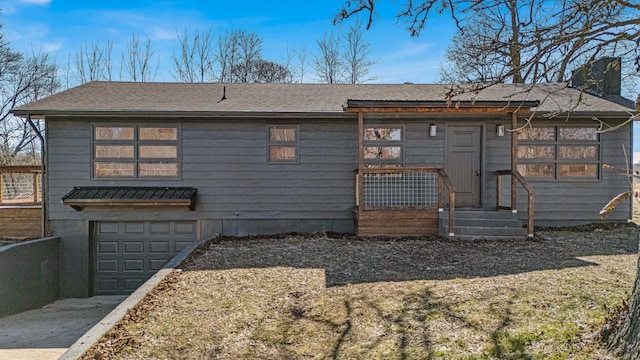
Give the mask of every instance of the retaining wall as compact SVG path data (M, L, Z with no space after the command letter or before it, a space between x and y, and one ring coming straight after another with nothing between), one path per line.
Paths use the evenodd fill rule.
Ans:
M38 308L59 299L60 278L60 238L56 237L46 238L18 243L0 248L0 317L6 316L29 310Z

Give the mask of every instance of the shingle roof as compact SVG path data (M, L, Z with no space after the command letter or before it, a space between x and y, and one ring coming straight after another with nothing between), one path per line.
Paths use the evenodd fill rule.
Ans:
M18 115L47 115L93 113L209 115L237 113L343 113L343 106L347 100L394 101L445 101L447 92L458 87L438 84L359 84L355 85L337 84L332 85L324 84L204 83L173 83L91 82L11 110ZM628 112L628 108L611 101L581 92L561 84L540 84L534 85L516 84L496 84L488 87L477 93L467 92L454 97L454 101L502 101L507 102L538 101L542 104L536 110L543 112L570 111L594 113L598 112L619 113Z

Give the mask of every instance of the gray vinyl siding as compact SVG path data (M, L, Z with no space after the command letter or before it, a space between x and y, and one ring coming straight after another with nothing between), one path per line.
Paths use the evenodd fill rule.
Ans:
M241 119L230 121L181 121L182 171L181 180L103 180L91 179L91 127L99 120L83 119L72 121L55 120L48 122L49 174L49 220L112 220L129 219L142 220L152 215L155 219L178 220L205 219L253 220L311 219L342 220L351 224L354 201L354 171L357 166L357 125L356 121L288 120L263 120ZM79 213L61 203L60 198L75 186L98 186L102 185L143 186L193 186L198 190L196 212L185 209L149 209L145 208L113 209L88 208ZM267 164L267 126L271 124L295 124L300 126L299 164ZM167 120L167 123L175 124L179 121ZM134 118L126 123L136 123Z
M510 115L489 120L484 123L484 134L483 179L484 183L482 196L483 204L483 208L487 210L495 210L497 205L496 202L496 194L497 180L496 171L505 170L509 170L511 166L511 133L505 131L505 136L501 137L496 137L496 129L497 125L503 125L507 128L511 128L510 124L511 122Z
M318 122L314 120L299 125L299 164L267 164L267 125L291 123L287 121L219 123L214 124L204 122L183 124L183 184L198 188L198 212L214 219L297 219L332 218L351 219L354 199L354 172L357 162L357 150L356 125L337 122Z
M406 121L405 126L405 166L410 167L443 167L444 161L444 122L440 119L431 119L419 120L411 119ZM436 124L438 131L435 137L429 137L429 128L430 124Z
M289 120L239 119L223 121L217 120L164 120L173 124L180 123L182 132L182 172L180 180L91 180L91 126L100 120L84 119L65 121L56 119L48 122L49 192L49 219L54 220L143 220L151 216L159 220L191 220L234 221L230 233L260 231L259 226L252 225L243 230L239 224L247 220L270 220L292 225L294 230L305 229L287 220L306 220L313 227L328 230L335 226L330 222L341 221L341 228L349 232L355 195L354 172L357 165L357 121L348 119L334 120L303 119ZM379 124L400 125L404 127L404 166L443 167L446 121L483 125L483 179L482 202L485 209L496 209L496 172L510 167L510 133L500 138L495 135L495 127L499 124L510 125L509 117L496 116L479 122L468 119L459 120L432 116L376 120L367 115L365 125ZM626 176L610 171L603 171L600 180L592 181L553 180L547 181L528 179L536 192L536 223L540 225L558 225L599 221L598 212L612 197L629 188ZM196 212L179 208L161 209L87 209L79 213L61 203L60 198L74 187L93 185L192 186L198 189ZM299 164L267 164L267 125L291 124L299 126ZM602 163L624 168L625 162L621 144L630 145L630 130L628 126L614 132L602 134ZM619 221L628 219L630 203L625 201L608 220ZM526 198L523 190L519 189L519 208L522 218L526 209ZM430 137L428 131L430 123L438 126L437 137ZM330 226L318 226L324 221ZM136 123L135 118L126 121Z

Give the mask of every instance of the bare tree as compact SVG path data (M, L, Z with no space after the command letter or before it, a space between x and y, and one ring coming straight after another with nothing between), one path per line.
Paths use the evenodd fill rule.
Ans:
M75 68L75 74L78 82L82 84L87 82L100 80L113 81L113 71L112 50L113 44L108 38L105 45L101 46L99 42L89 44L87 43L79 49L75 56L74 62Z
M316 41L318 47L319 53L313 58L312 62L316 75L322 83L333 84L342 82L343 76L342 71L343 67L343 63L339 40L339 36L334 31L329 33L325 33L323 38Z
M235 64L239 55L237 53L237 39L232 32L227 32L223 35L219 33L218 40L218 45L216 51L217 51L215 56L217 60L219 68L218 81L223 82L232 82L233 77L232 76L231 69Z
M40 51L27 55L12 50L4 38L4 34L0 33L0 165L14 164L27 162L34 163L38 161L36 152L38 147L32 145L37 136L33 130L26 122L13 116L8 112L14 107L31 102L52 94L57 91L60 85L58 75L58 66L49 54Z
M351 25L344 37L345 45L343 56L344 73L347 82L351 84L356 84L366 82L375 79L375 77L369 77L369 68L377 62L370 59L370 44L363 39L364 31L360 21L356 20L355 24Z
M447 13L456 22L459 32L450 52L454 66L453 77L471 81L509 82L566 81L570 75L567 71L578 63L585 64L596 57L604 55L626 56L639 65L640 18L638 14L640 7L639 3L626 0L564 0L553 2L537 0L526 2L511 0L490 0L486 1L466 0L421 0L402 3L397 19L406 26L411 36L419 36L431 14ZM367 29L374 20L376 5L380 0L347 0L334 20L338 22L360 13L368 14ZM469 78L467 70L474 67L476 76ZM484 69L475 66L483 62Z
M215 55L218 62L219 70L219 74L218 78L220 82L247 82L252 69L252 64L257 60L262 58L262 48L263 40L256 33L243 30L233 30L227 32L223 35L219 35L217 51Z
M299 72L305 70L296 68L293 64L294 60L297 55L297 51L290 51L289 46L287 45L285 54L283 62L279 65L283 66L286 70L287 75L283 82L287 83L291 83L296 82L299 77Z
M571 76L570 70L585 64L598 57L613 55L618 56L638 56L635 40L626 39L629 28L625 20L629 15L624 6L609 2L593 1L587 7L583 0L567 0L552 2L540 1L518 2L514 0L486 1L484 6L471 8L466 11L472 15L460 28L446 54L448 66L442 79L446 82L477 82L492 83L509 81L516 83L561 82L569 80ZM611 36L622 31L624 36ZM604 33L592 29L606 29ZM611 29L611 24L618 24Z
M151 41L148 37L142 45L139 38L133 33L131 41L126 43L126 52L123 50L121 66L121 78L126 78L134 82L145 82L154 81L156 76L159 63L155 65L151 63L154 56L154 52L152 46Z
M244 30L233 30L219 36L216 58L219 72L218 79L221 82L290 82L294 79L289 66L264 59L262 55L263 39L255 33Z
M305 73L307 62L306 58L307 54L307 50L306 46L301 49L295 51L295 53L298 59L299 63L298 67L299 81L301 84L304 81Z
M231 68L232 76L234 82L247 82L251 81L252 74L254 71L254 67L262 57L263 39L254 32L248 32L245 30L240 30L235 32L237 48L238 60L235 65Z
M262 59L259 59L250 65L251 70L248 75L247 82L283 83L290 83L292 79L291 73L288 68L284 65L274 62Z
M187 30L181 35L177 32L177 37L179 44L179 54L173 53L173 76L175 80L183 82L202 82L214 80L214 65L213 42L212 27L206 31L202 32L196 29L191 40Z

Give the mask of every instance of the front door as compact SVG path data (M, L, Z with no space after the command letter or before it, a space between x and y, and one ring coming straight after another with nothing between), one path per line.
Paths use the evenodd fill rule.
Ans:
M445 169L455 188L456 207L481 207L481 182L482 178L481 159L481 140L482 126L448 126L446 133L446 160Z

